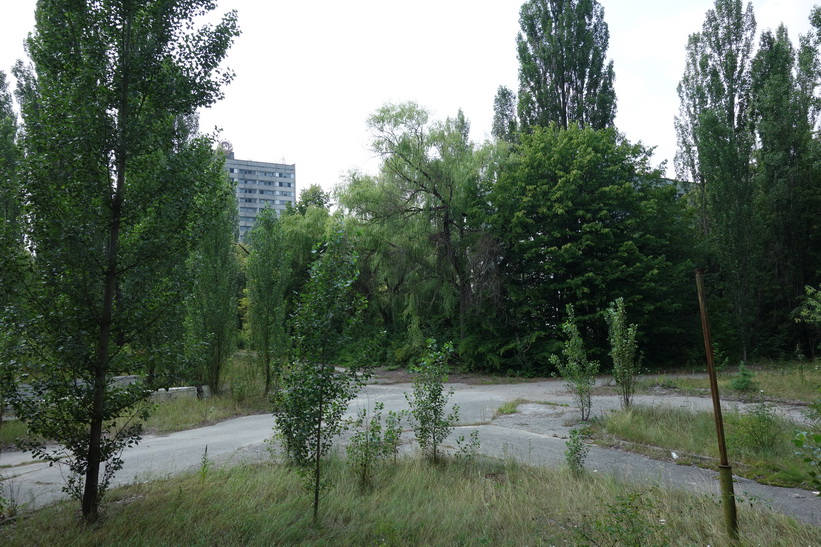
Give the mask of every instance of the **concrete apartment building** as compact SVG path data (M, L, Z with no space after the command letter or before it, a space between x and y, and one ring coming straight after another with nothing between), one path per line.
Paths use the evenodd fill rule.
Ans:
M231 144L225 140L220 145L226 154L225 168L229 175L236 185L236 193L238 205L240 240L244 240L246 232L252 227L258 213L265 208L272 208L279 216L286 208L288 203L295 205L296 197L295 164L284 164L236 159Z

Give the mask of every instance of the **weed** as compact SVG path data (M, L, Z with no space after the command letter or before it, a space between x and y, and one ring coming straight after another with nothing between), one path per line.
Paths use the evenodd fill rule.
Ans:
M630 545L640 546L669 545L669 540L664 530L665 519L660 518L655 503L647 492L635 490L625 495L616 497L616 501L605 505L607 509L605 514L602 518L595 521L592 527L592 532L583 527L580 531L581 538L596 545Z
M797 454L802 457L803 461L809 465L806 474L812 487L816 491L821 491L821 474L818 470L821 465L821 434L816 433L798 432L792 441L799 450Z
M580 427L572 429L566 442L566 448L565 455L568 466L575 475L579 475L583 473L585 460L589 451L589 446L585 441L589 436L589 429L586 424Z
M356 419L352 420L350 425L355 431L346 448L349 462L355 469L360 481L360 486L367 486L371 484L375 466L382 460L393 455L395 460L401 429L400 421L405 412L389 412L383 426L382 419L383 403L376 402L372 415L369 420L367 409L360 409Z
M518 399L511 401L509 401L501 405L496 411L496 415L510 415L516 413L518 410L518 406L524 402L526 402L522 399Z
M614 545L620 537L625 545L636 545L626 540L639 537L640 544L714 545L723 532L720 510L709 497L669 488L646 488L638 490L607 475L588 473L581 488L578 479L566 470L531 467L521 463L480 458L470 467L453 462L432 466L414 458L401 458L376 491L364 493L357 487L357 479L343 460L330 458L326 471L334 486L325 491L322 525L315 528L301 491L302 480L288 465L262 464L210 469L208 482L201 484L196 472L161 481L137 484L112 490L102 526L79 526L74 504L60 503L47 506L8 526L0 526L0 544L8 547L40 545L328 545L344 547L366 545L567 545L579 544ZM745 504L738 506L743 545L821 545L821 530L815 526L803 524L769 509ZM580 527L590 539L575 535Z
M753 406L751 411L746 413L730 415L730 420L734 425L728 440L736 450L757 456L770 454L780 442L786 442L784 424L775 414L772 404L764 400L762 394L761 399Z
M200 466L198 472L201 484L205 482L210 468L212 464L208 457L207 449L207 445L206 445L202 456L200 462Z
M479 437L478 430L473 430L467 439L461 434L457 439L457 444L458 448L456 454L456 458L469 462L474 462L481 447L481 443Z

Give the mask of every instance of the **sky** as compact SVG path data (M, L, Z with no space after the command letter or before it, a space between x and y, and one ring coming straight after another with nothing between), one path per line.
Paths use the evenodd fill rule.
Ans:
M297 190L316 183L329 191L352 170L376 173L380 163L370 148L371 137L366 119L383 104L413 101L430 110L436 120L456 115L460 107L471 122L471 138L478 143L490 138L495 93L501 84L515 91L518 87L516 45L520 0L417 0L408 3L389 0L322 0L306 1L217 0L217 14L236 9L241 31L225 62L236 74L222 101L201 113L200 130L207 132L219 131L219 140L230 140L238 159L296 164ZM684 71L685 47L689 34L699 31L713 0L601 0L610 34L608 59L613 60L618 108L615 125L631 141L655 147L654 165L666 162L667 174L673 178L676 135L673 123L679 104L676 87ZM23 40L33 28L35 0L0 0L0 69L9 72L16 59L24 57ZM756 0L753 4L759 32L785 24L794 43L811 28L807 19L815 0Z

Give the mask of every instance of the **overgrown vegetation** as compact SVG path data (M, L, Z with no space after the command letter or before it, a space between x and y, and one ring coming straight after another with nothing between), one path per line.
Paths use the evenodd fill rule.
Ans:
M468 465L451 459L433 467L417 459L402 459L388 473L381 475L378 488L364 491L358 487L359 478L343 460L332 458L326 469L332 486L325 493L320 526L312 526L310 503L302 494L302 479L285 466L269 464L222 469L212 466L204 483L197 472L164 481L140 484L112 490L104 513L105 526L77 527L75 510L64 502L49 506L12 525L0 527L0 543L9 547L30 545L34 537L42 545L213 545L216 539L229 545L510 545L613 544L640 537L642 546L674 542L687 545L728 545L714 498L674 490L631 486L593 473L578 479L568 471L528 467L517 463L480 459ZM739 504L741 543L751 545L816 545L821 543L821 530L770 511L763 503Z
M613 376L617 385L621 398L622 407L626 409L630 407L635 389L635 381L640 369L640 359L638 354L637 337L638 326L634 323L628 325L624 299L620 297L611 304L606 313L608 328L608 335L610 343L610 354L613 360Z
M584 470L584 465L589 449L589 445L585 442L589 435L589 426L585 424L580 427L572 429L566 442L566 446L565 457L570 471L576 475L580 475Z
M451 343L445 343L441 351L433 339L427 341L428 348L421 362L413 370L415 374L412 391L404 394L410 407L410 414L413 420L415 436L420 448L425 455L430 457L434 462L438 461L439 455L438 447L449 434L458 420L458 405L453 405L449 413L445 409L453 390L445 391L444 384L447 380L448 359L453 351Z
M382 412L384 408L384 403L376 402L369 418L367 409L360 409L356 417L349 425L353 432L346 449L349 464L354 468L359 477L360 486L366 487L371 484L374 473L383 459L392 458L395 465L402 431L401 420L406 415L405 411L395 412L390 410L383 421Z
M550 360L565 381L568 388L573 394L576 406L580 413L582 421L586 421L590 416L592 405L592 388L595 382L595 375L598 371L598 362L589 360L586 353L583 340L576 324L573 306L568 304L567 313L568 319L562 326L566 339L562 353L565 358L562 359L555 355L551 356Z
M821 369L818 362L808 362L799 361L774 364L768 364L757 367L747 366L750 378L754 376L758 389L737 390L733 389L733 381L739 377L738 373L727 371L719 373L718 378L719 392L723 398L739 398L745 400L758 397L761 389L766 400L810 404L818 400L818 387L821 383ZM640 392L647 393L659 388L678 391L682 394L705 396L709 395L709 382L706 377L698 378L681 375L662 375L657 377L637 379L636 387Z
M630 409L611 413L592 422L592 431L597 442L619 446L667 460L673 450L677 455L676 462L718 468L718 453L713 416L710 412L699 412L679 408L634 406ZM763 483L784 486L807 487L805 474L806 468L802 458L796 453L793 441L796 432L804 427L777 415L768 403L760 402L743 412L730 408L723 411L725 433L729 456L734 473Z
M296 312L293 318L293 361L283 380L283 388L275 393L272 399L276 421L275 430L284 443L287 457L308 480L314 501L313 509L314 521L318 519L320 492L325 486L321 472L323 460L330 451L334 438L346 428L347 424L343 418L349 402L355 397L365 378L357 369L337 370L332 363L360 321L366 302L351 289L358 275L357 257L340 225L316 251L320 255L311 267L309 280L300 296Z

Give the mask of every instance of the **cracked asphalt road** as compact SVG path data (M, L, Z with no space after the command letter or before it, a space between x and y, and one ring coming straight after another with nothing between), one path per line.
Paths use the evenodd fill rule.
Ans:
M578 421L571 397L560 380L519 384L487 385L447 384L455 391L450 402L460 406L460 424L443 444L453 447L457 436L468 436L473 429L479 432L482 453L490 456L513 458L532 465L560 466L565 464L565 438ZM210 460L223 465L244 461L258 461L271 457L268 449L274 423L271 414L243 417L196 429L160 436L146 436L139 445L124 451L124 468L112 480L112 486L155 479L198 468L206 445ZM601 473L610 473L628 482L652 484L664 488L678 488L709 495L719 496L717 472L658 460L614 449L592 446L586 461L586 468ZM66 497L61 491L64 469L31 459L29 454L17 452L0 452L0 470L7 493L11 492L19 502L35 507ZM762 504L816 526L821 526L821 500L806 490L762 485L750 480L737 478L734 491L740 499ZM370 407L377 401L384 403L385 411L408 409L404 394L411 384L368 385L350 405L348 414L353 417L359 408ZM638 405L670 405L703 410L711 410L711 401L707 398L660 395L637 395L634 401ZM619 407L618 396L598 395L593 397L593 416ZM496 410L503 404L518 399L533 402L520 405L517 413L495 417ZM411 453L416 449L411 430L403 434L402 452ZM781 406L778 410L798 420L803 418L798 407ZM743 411L743 403L722 402L724 409L737 404Z

